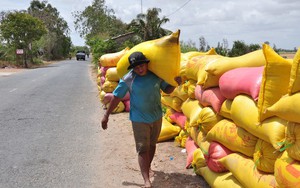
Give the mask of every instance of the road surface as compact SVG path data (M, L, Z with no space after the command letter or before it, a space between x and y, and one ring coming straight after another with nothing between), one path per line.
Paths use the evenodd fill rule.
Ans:
M0 73L0 174L0 187L6 188L11 187L85 187L100 187L100 171L101 161L96 158L101 154L99 131L99 121L100 105L98 102L98 93L97 88L92 81L90 73L91 63L87 61L66 60L42 68L25 70L20 72L12 73Z

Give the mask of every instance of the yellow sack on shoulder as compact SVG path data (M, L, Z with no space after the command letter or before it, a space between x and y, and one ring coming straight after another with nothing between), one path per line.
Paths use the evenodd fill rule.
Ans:
M128 69L129 64L128 58L132 52L138 51L142 52L150 61L148 65L149 70L168 83L173 86L177 86L178 85L174 78L174 77L179 76L180 66L180 57L181 55L179 41L180 29L170 35L157 39L143 42L137 45L130 49L128 53L127 53L121 58L117 64L117 71L120 78L121 78L128 72L127 67Z

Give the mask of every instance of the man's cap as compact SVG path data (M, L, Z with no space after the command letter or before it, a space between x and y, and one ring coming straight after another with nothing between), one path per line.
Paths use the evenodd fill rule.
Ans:
M130 64L128 68L128 70L133 68L137 66L145 63L149 63L150 62L142 52L136 51L137 52L133 52L128 58Z

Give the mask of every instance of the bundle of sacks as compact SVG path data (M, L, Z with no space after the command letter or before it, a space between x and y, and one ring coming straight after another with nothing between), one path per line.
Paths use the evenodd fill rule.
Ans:
M98 70L97 81L98 89L100 93L100 100L104 107L107 108L111 101L113 97L112 93L117 86L120 79L117 73L117 64L120 59L129 51L129 47L124 49L118 52L105 54L100 57L98 63ZM125 97L120 101L118 105L113 111L113 113L128 112L130 108L130 99L129 101L130 96L128 92Z
M293 59L284 59L269 46L264 44L262 49L237 57L224 57L213 53L193 55L181 59L180 75L185 79L185 83L177 88L174 93L162 97L162 103L169 108L165 116L172 121L181 125L181 132L174 139L178 146L185 147L187 152L186 168L194 168L195 173L204 177L211 187L300 187L300 181L300 102L300 72L299 68L300 58L300 48Z

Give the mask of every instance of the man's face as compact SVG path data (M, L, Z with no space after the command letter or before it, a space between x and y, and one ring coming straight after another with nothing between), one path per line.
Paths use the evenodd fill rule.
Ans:
M143 76L147 74L148 68L148 64L146 63L142 63L144 64L141 64L133 68L133 71L140 76Z

